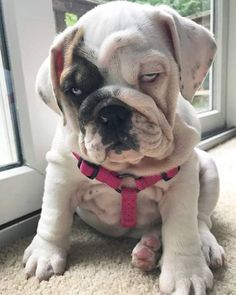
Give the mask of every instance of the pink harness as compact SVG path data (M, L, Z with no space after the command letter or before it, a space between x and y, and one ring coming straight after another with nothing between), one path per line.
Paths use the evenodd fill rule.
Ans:
M83 159L78 153L72 152L74 156L78 161L78 167L83 175L91 179L95 179L109 186L114 189L121 194L122 199L121 204L121 218L120 222L122 226L128 228L135 227L136 223L136 213L137 193L149 187L162 180L167 181L175 177L179 170L180 166L171 169L158 175L149 176L141 177L135 177L129 174L123 174L119 175L118 173L111 171L101 166L93 164ZM125 187L121 186L122 178L126 177L134 177L135 185L137 187L133 188Z

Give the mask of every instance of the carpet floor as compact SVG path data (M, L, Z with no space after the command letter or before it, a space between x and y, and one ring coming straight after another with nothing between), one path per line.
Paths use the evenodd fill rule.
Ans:
M130 254L136 242L130 239L115 239L103 236L90 228L77 218L74 225L72 235L72 245L68 262L68 266L64 276L53 277L47 282L44 281L40 283L34 278L26 280L22 267L21 261L24 250L33 237L29 237L20 240L11 245L0 250L0 294L9 295L16 295L20 294L29 295L41 294L62 295L72 295L76 294L85 295L114 295L118 294L127 295L158 295L158 282L159 270L144 274L139 270L132 267L130 263L131 259ZM209 294L226 295L236 295L236 175L236 138L225 143L218 146L210 151L218 166L221 180L221 196L213 217L213 231L220 244L223 246L227 254L227 261L225 266L221 270L214 271L215 285L213 290Z

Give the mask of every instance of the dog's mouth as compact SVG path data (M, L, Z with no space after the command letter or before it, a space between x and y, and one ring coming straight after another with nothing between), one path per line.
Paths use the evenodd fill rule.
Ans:
M139 152L132 150L130 150L124 151L119 154L117 154L114 150L110 150L107 154L107 159L112 163L124 163L124 162L132 164L138 164L143 157Z
M80 136L80 148L83 157L84 156L89 160L96 163L100 164L113 163L124 163L135 164L139 162L143 157L143 156L140 152L133 149L128 146L122 142L119 141L109 146L104 146L101 142L101 137L96 133L91 141L87 140L91 135L86 136L81 133Z

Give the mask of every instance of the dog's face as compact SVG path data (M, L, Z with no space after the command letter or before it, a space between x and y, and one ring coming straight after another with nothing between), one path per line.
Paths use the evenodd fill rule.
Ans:
M72 40L64 53L64 65L59 82L61 106L63 110L66 122L71 125L79 134L80 151L95 162L102 163L107 160L118 162L127 161L133 163L137 162L144 156L153 156L163 157L168 150L172 142L171 122L172 118L168 113L167 96L177 97L178 91L178 68L170 54L169 58L158 52L150 50L140 42L136 44L128 44L122 50L114 49L116 40L112 41L111 48L104 50L107 51L115 50L109 54L113 57L102 62L90 48L86 48L85 41L81 41L81 32L78 28L72 36ZM70 48L76 39L75 48ZM133 57L132 52L137 52ZM172 84L172 89L167 88Z
M51 50L51 77L54 93L65 122L78 135L79 153L85 158L96 163L137 163L144 157L150 157L162 159L168 156L174 148L174 139L173 132L177 98L180 91L185 98L190 100L202 82L210 66L216 49L214 41L209 32L200 26L179 16L178 14L166 7L155 8L127 2L114 2L100 6L83 16L76 26L69 29L57 38ZM44 89L39 89L42 94Z

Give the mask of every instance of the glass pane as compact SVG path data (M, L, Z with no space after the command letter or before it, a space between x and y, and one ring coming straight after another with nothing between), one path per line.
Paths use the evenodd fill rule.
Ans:
M129 0L132 2L144 3L148 3L153 5L164 4L168 5L177 10L181 15L189 18L197 23L202 25L208 29L212 31L213 15L213 9L212 5L213 1L209 0L196 0L192 1L186 0ZM57 32L63 31L67 26L72 25L78 20L80 16L97 5L95 1L83 0L78 1L76 0L52 0L55 16ZM208 111L212 109L212 98L211 91L212 87L211 83L212 79L212 71L210 71L206 78L201 87L197 92L194 98L193 104L197 112L200 113ZM97 0L97 4L101 3L113 1L114 0Z
M18 150L17 152L18 147L16 144L16 140L15 129L14 127L16 123L15 114L14 98L11 77L11 73L8 65L5 47L4 40L4 34L3 30L1 14L0 15L0 170L4 169L9 165L19 163Z
M212 31L213 16L213 12L212 1L210 0L197 0L195 4L196 6L191 9L187 12L184 15L190 18L190 19ZM212 78L212 70L210 70L204 81L202 85L195 95L193 102L193 104L197 112L200 113L212 110L212 84L211 86ZM181 2L185 2L186 3L190 1L179 1Z
M85 13L95 7L99 2L98 0L96 4L95 1L83 0L52 0L53 7L55 18L56 25L56 29L58 33L63 31L67 26L72 25ZM104 0L103 3L105 2Z

